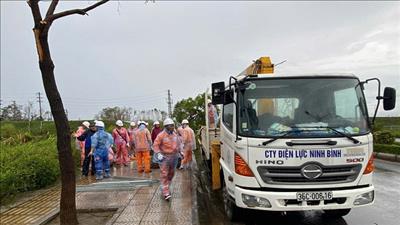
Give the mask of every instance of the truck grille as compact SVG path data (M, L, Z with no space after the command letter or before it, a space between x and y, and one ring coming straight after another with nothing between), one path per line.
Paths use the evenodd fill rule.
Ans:
M280 167L282 166L277 167L259 166L257 169L262 179L265 183L272 184L317 184L336 183L340 183L353 182L358 176L360 172L362 166L361 164L345 165L339 165L329 166L318 164L322 170L322 174L318 177L314 179L310 179L303 176L301 171L304 165L300 166Z

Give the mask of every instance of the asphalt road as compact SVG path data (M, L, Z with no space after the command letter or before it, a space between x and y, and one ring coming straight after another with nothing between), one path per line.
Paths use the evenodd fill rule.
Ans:
M260 211L249 211L244 213L244 219L236 223L230 223L224 215L221 193L217 192L211 192L208 185L207 176L205 172L199 172L199 179L200 185L198 191L199 216L200 224L235 224L239 225L244 224L248 225L252 224L291 225L396 225L400 224L400 163L394 163L380 160L376 160L376 168L374 176L375 196L375 203L371 206L355 208L346 216L336 219L327 218L322 211L311 211L287 214L288 215L273 215ZM201 165L199 165L200 171L201 171Z

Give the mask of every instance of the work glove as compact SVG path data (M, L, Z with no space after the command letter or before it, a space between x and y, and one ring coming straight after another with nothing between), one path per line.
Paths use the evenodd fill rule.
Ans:
M184 155L183 152L179 152L180 158L183 159L184 159Z
M157 155L156 156L157 160L161 162L162 160L163 162L164 156L160 153L156 153Z

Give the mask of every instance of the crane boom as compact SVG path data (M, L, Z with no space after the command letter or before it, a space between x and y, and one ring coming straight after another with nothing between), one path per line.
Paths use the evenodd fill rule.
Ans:
M274 73L274 64L271 63L270 57L267 56L261 57L260 58L256 60L237 76L246 76L258 74L270 74Z

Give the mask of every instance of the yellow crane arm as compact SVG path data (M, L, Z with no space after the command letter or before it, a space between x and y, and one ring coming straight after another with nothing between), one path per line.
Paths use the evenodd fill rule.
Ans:
M239 76L247 76L257 74L270 74L274 73L274 63L273 65L269 57L260 57L260 58L256 60L241 73L240 72Z

